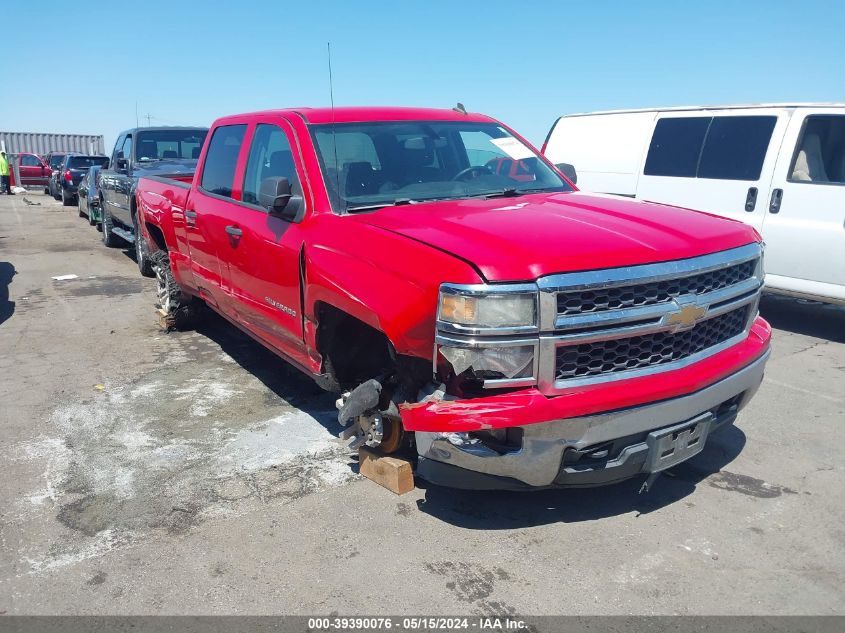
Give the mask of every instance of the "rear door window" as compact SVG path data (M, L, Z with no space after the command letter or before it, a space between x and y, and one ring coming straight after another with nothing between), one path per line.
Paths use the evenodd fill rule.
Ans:
M108 162L108 158L104 157L74 156L76 157L70 157L68 161L68 168L73 169L83 169L87 170L88 168L96 165L101 166Z
M21 157L20 165L27 167L37 167L41 165L41 164L35 156L26 154Z
M256 128L251 145L244 180L242 196L243 202L256 205L260 203L258 197L262 181L269 178L278 177L287 178L291 185L292 195L301 195L301 189L294 162L292 150L286 135L282 129L273 124L259 124Z
M644 170L644 175L679 177L696 177L702 147L712 117L679 117L661 119L657 122L649 149Z
M246 124L219 126L215 131L210 141L204 164L200 187L206 192L227 197L231 197L238 157L247 127Z
M719 116L712 119L700 157L697 176L701 178L754 181L759 179L771 137L777 120L777 116Z

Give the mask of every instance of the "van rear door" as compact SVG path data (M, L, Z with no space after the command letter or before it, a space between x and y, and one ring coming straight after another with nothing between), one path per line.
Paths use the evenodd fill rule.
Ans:
M845 109L825 108L811 109L797 109L789 124L775 169L771 190L765 204L765 218L762 232L767 245L765 264L768 285L774 288L845 301Z
M544 154L553 164L564 163L573 165L577 175L577 186L584 191L632 196L636 193L638 176L642 169L643 151L650 141L656 113L649 112L615 113L565 116L558 119L550 132L543 149Z
M664 112L657 118L647 151L637 190L637 198L695 209L739 220L761 229L766 208L766 200L778 152L789 118L789 111L781 108L758 108L746 110L712 110Z

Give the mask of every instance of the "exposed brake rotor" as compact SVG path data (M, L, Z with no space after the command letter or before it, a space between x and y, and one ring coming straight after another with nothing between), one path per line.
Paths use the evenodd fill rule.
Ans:
M352 419L347 427L338 435L342 440L346 440L349 449L354 450L363 445L373 448L377 448L384 453L393 453L400 447L404 434L400 419L380 411L371 410Z

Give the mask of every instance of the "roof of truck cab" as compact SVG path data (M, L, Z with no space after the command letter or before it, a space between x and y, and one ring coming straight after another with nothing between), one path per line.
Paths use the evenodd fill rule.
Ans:
M715 110L741 109L780 108L845 108L845 103L827 102L785 102L779 103L733 104L727 105L702 105L680 106L611 110L575 113L563 115L565 117L571 117L601 115L661 112L686 111Z
M476 113L463 113L450 109L402 107L344 106L333 108L329 107L313 108L292 108L280 110L272 110L250 113L252 115L265 115L269 114L284 115L294 114L302 117L306 123L314 124L363 122L378 121L464 121L489 122L494 120L487 116ZM236 115L225 119L242 117L246 115Z
M139 127L131 128L121 131L120 135L130 134L145 131L160 131L181 130L204 131L208 131L210 128L203 126L143 126Z

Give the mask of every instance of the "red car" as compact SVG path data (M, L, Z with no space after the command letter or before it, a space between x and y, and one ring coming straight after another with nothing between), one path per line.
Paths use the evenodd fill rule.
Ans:
M487 116L444 110L385 108L341 108L270 111L222 118L209 130L194 176L140 178L136 194L141 239L156 271L159 301L174 326L186 325L199 300L339 396L342 436L386 451L414 451L418 476L448 486L496 489L597 485L641 475L650 477L702 451L710 433L730 424L759 387L769 352L770 328L757 312L763 278L761 236L744 224L677 208L579 193L538 151L507 126Z
M21 182L17 183L19 186L37 188L46 187L50 178L52 171L46 161L41 157L36 154L23 152L11 155L16 159Z

